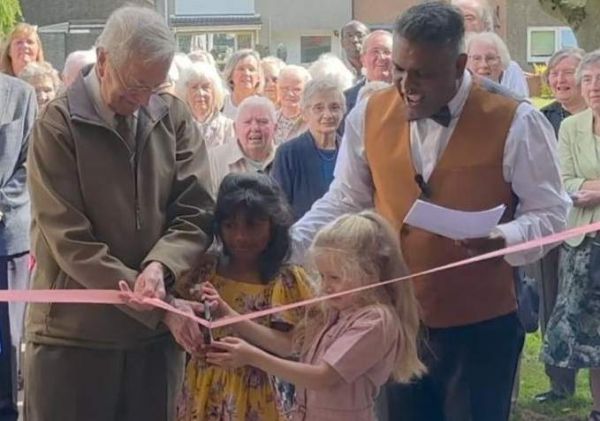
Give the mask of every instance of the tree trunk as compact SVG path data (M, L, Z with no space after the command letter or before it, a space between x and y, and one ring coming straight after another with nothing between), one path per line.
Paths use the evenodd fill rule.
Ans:
M573 29L577 38L580 47L589 52L594 50L600 48L600 0L538 0L543 10L550 15L562 21Z

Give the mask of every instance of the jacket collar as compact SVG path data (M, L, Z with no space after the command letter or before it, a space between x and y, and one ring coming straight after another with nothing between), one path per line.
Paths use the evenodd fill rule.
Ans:
M577 118L576 123L577 131L581 133L590 134L588 133L593 133L593 113L591 109L587 107L587 109L575 115L579 115L579 118Z
M93 98L86 85L84 79L91 71L95 71L94 65L87 65L82 71L75 81L67 90L68 107L71 118L84 120L99 125L106 126L106 124L94 106ZM153 123L161 119L168 111L168 106L162 98L158 94L154 94L150 98L148 106L143 106L139 108L140 115L143 114L149 118Z

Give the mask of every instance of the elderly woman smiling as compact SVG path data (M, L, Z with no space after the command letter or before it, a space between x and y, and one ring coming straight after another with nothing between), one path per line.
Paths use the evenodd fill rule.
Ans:
M260 56L256 51L249 49L243 49L236 52L230 57L225 66L223 73L223 78L230 90L230 95L226 97L223 110L224 115L233 120L236 116L237 108L244 99L250 96L259 94L261 92L264 80L263 71L260 65Z
M293 209L295 218L300 219L310 208L315 201L324 195L333 179L333 174L340 140L336 130L345 112L345 99L342 91L336 81L329 79L311 80L306 86L302 102L302 115L308 126L308 130L298 137L287 142L279 147L273 165L272 176L278 181Z
M280 96L280 108L277 114L277 125L274 137L275 143L278 145L297 136L306 130L305 122L302 116L301 103L305 86L311 79L311 75L305 68L295 65L288 65L280 71L277 85Z
M235 136L232 120L224 116L220 111L223 105L225 94L220 78L213 65L197 61L183 70L176 84L176 94L187 102L198 125L201 134L206 144L210 148L235 140Z
M11 76L18 76L28 63L36 61L40 62L44 61L44 55L40 39L37 31L37 27L26 23L19 23L8 36L5 48L0 57L0 71Z
M269 56L264 58L260 61L264 76L263 96L264 96L272 101L276 108L279 108L280 96L277 84L281 70L286 66L285 62L277 57Z
M260 172L269 173L275 150L273 137L275 129L275 107L269 99L258 96L251 96L242 101L238 109L234 124L237 141L227 143L212 150L209 154L213 187L213 194L216 194L223 177L232 172Z
M503 75L511 61L510 55L507 47L503 40L496 34L492 32L469 33L466 40L466 49L468 56L467 67L473 74L487 78L497 83L501 84ZM528 97L528 92L512 90L513 94L523 98Z
M546 82L551 90L555 101L540 110L552 124L557 134L561 123L566 117L584 110L587 106L581 94L581 90L576 80L575 76L577 67L581 61L585 53L582 49L576 48L568 48L557 51L549 60L545 74Z
M600 421L600 317L600 281L591 275L592 271L598 272L600 262L592 260L594 244L598 239L595 234L568 239L561 250L559 264L560 288L556 303L547 326L542 355L544 362L556 367L576 369L589 368L593 407L589 420ZM576 78L581 87L581 92L588 109L564 120L559 131L559 157L562 176L565 188L573 197L573 207L569 215L568 229L600 221L600 49L584 56L577 69Z

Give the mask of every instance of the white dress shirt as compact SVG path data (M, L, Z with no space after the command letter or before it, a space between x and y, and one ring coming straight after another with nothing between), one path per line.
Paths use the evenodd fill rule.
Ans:
M506 140L503 161L503 173L505 181L511 184L513 191L519 199L514 220L497 226L498 230L504 235L508 246L548 235L564 229L571 202L563 187L559 171L554 130L546 118L529 103L523 102L518 106ZM371 173L365 157L364 138L364 123L367 99L356 105L346 119L345 133L342 141L334 174L335 178L328 192L293 226L293 261L300 263L304 261L304 256L315 234L322 226L345 213L356 212L374 207L373 197L374 189ZM445 149L452 134L472 85L472 78L466 71L457 93L448 104L452 117L449 127L442 126L430 119L410 121L411 145L415 168L422 171L423 177L427 180ZM539 248L506 256L506 260L510 265L518 266L538 260L550 247ZM468 192L456 192L463 195Z
M510 62L506 69L503 73L501 79L500 84L508 89L518 96L524 98L529 98L529 94L530 95L526 77L524 73L519 64L514 61L510 61Z

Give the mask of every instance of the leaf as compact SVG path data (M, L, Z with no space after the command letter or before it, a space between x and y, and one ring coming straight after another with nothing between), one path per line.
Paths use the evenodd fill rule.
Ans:
M22 16L22 12L19 0L0 0L0 33L6 34L9 33Z

